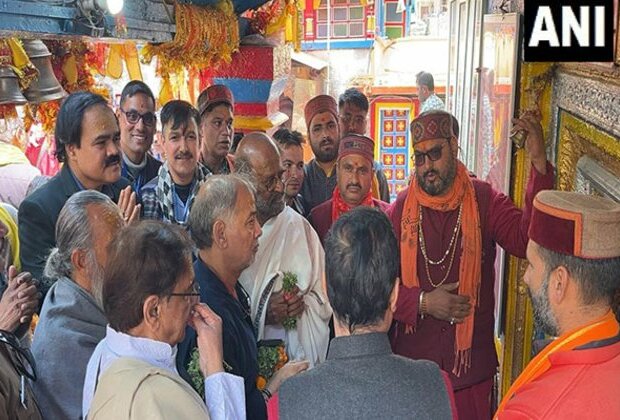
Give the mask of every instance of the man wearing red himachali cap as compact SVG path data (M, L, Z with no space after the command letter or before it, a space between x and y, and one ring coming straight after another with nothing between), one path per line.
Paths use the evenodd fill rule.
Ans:
M327 233L332 225L340 215L360 205L373 206L385 211L389 204L372 197L371 191L373 172L374 141L367 137L350 133L340 141L338 153L337 168L337 185L332 194L332 198L314 208L311 212L309 218L310 222L317 232L319 237L323 243Z
M201 144L200 161L212 174L226 174L231 173L232 159L229 154L234 133L233 123L234 99L232 92L224 85L212 85L201 92L198 98L197 105L201 120L200 127Z
M620 327L610 307L614 294L620 287L620 204L607 199L570 192L544 191L537 195L534 201L527 251L528 267L524 277L533 304L535 322L542 331L555 338L532 360L510 388L496 414L496 419L538 419L547 418L620 419L620 399L617 392L620 387Z
M529 114L515 121L515 128L527 132L526 148L532 162L523 211L518 209L507 196L495 190L486 182L470 177L463 163L458 160L458 122L448 112L435 110L422 113L410 123L414 148L415 174L412 178L410 187L401 193L388 211L396 234L400 240L401 274L402 281L391 333L394 353L415 359L433 360L451 376L459 419L488 419L491 415L491 391L497 364L493 333L494 315L495 248L497 243L508 252L521 258L525 257L532 200L538 191L553 188L554 170L546 158L542 129L536 117Z

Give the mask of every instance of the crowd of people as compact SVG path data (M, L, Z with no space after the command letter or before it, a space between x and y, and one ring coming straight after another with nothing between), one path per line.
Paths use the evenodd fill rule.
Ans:
M221 419L412 418L442 419L609 418L619 417L620 327L611 306L620 284L620 205L604 198L554 191L554 169L547 159L539 117L530 113L514 120L514 128L527 134L525 145L531 164L523 208L516 207L510 198L471 174L459 158L459 124L434 93L432 75L423 72L416 77L423 111L410 124L414 168L409 185L391 204L387 181L375 157L375 141L367 135L368 98L357 89L347 89L338 99L322 94L305 103L306 135L282 126L271 135L263 132L246 133L234 147L234 94L224 85L213 85L201 92L196 105L172 99L156 114L156 99L147 84L133 80L123 89L118 110L113 110L102 96L87 92L72 93L62 103L55 126L56 157L63 165L59 173L14 204L0 206L0 268L3 292L0 302L0 418L35 419L144 419L210 418ZM494 414L493 385L498 363L494 340L495 258L497 246L529 262L524 280L530 292L537 325L550 339L510 388ZM284 346L286 358L264 379L263 348L274 343ZM162 163L150 152L160 119ZM303 148L307 139L315 157L304 164Z

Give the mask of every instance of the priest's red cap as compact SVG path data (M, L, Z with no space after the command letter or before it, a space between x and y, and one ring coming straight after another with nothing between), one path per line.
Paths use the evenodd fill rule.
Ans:
M336 100L332 97L328 95L318 95L307 102L304 111L304 115L307 127L309 131L309 129L312 118L319 113L328 112L332 113L338 122L338 116L337 105Z
M209 106L215 103L225 103L229 105L234 109L234 98L232 93L229 88L224 85L219 84L210 86L201 92L198 98L197 105L198 111L201 116L206 110Z
M529 239L549 250L586 259L603 259L620 257L620 204L609 199L571 192L547 190L539 192L534 200L529 230Z
M374 160L374 141L370 138L365 136L354 134L349 134L340 140L338 155L338 160L345 156L355 154L367 158L372 163Z
M459 131L458 123L455 117L451 114L445 111L439 110L431 110L419 114L411 123L410 128L414 144L427 140L436 139L449 139L452 137L458 137Z

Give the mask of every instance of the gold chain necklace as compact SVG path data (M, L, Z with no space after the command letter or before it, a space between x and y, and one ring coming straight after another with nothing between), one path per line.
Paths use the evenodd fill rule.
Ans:
M431 285L436 288L442 285L447 279L452 268L457 246L456 246L458 234L461 228L462 204L461 204L456 224L454 228L452 237L443 257L438 261L434 261L428 258L426 250L425 240L422 226L423 216L422 207L420 207L420 215L418 229L419 243L424 260L427 277ZM436 284L430 275L429 264L434 265L439 265L443 263L448 256L450 254L450 261L446 272L442 280Z

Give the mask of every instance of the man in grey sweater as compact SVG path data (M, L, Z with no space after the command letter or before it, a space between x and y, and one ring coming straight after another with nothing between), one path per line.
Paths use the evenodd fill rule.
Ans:
M398 251L396 239L387 217L377 209L361 206L341 216L333 226L325 244L326 264L326 285L328 297L334 312L336 337L331 341L326 361L314 369L291 378L282 385L279 395L279 414L281 419L315 419L320 418L343 419L408 418L423 419L451 419L455 413L451 386L436 364L429 361L414 361L393 354L387 337L398 295Z
M61 210L56 227L56 247L52 250L45 267L45 275L55 281L46 296L33 340L32 352L36 362L38 376L32 386L44 419L79 419L82 413L82 391L87 363L96 346L105 335L107 321L102 309L103 267L107 258L107 246L124 223L120 210L107 196L95 190L85 190L72 195Z

